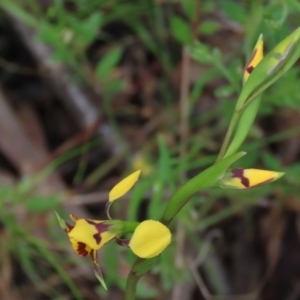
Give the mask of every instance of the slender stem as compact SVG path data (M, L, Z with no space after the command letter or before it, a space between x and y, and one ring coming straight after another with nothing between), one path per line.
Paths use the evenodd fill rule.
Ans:
M135 293L137 285L138 282L140 278L152 269L157 263L159 259L159 255L148 259L138 258L137 258L132 267L127 279L126 286L125 296L125 300L134 300L135 298Z
M122 234L133 233L136 228L140 223L139 222L123 221L122 222L122 227L123 225Z
M224 156L225 155L227 150L236 125L239 118L241 114L242 110L239 111L235 110L230 122L228 129L219 153L217 160L217 162L221 160Z
M130 272L127 279L126 285L125 296L125 300L134 300L135 298L137 284L140 278L140 276L136 276L133 272Z

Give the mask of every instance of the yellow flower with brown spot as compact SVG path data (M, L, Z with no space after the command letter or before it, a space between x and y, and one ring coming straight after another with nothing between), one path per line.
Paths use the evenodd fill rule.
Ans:
M114 220L107 220L103 221L84 219L79 219L74 215L70 215L71 219L75 222L75 225L73 226L64 221L58 214L56 214L60 224L62 228L66 231L68 235L73 248L76 253L82 256L86 256L90 254L93 260L95 274L96 276L104 287L106 290L106 286L99 265L97 257L97 252L103 245L112 240L118 235L122 233L122 221Z
M92 250L98 250L105 244L114 238L122 232L122 225L118 221L110 220L104 221L100 221L85 219L79 219L73 215L70 216L75 223L75 225L68 233L70 240L75 251L80 255L85 256ZM82 245L85 245L87 251L83 253L79 253L76 249L81 249L78 251L82 252Z
M252 188L266 183L273 182L285 174L282 172L278 172L265 170L255 169L248 169L236 168L238 169L233 169L226 174L219 182L220 186L225 188L246 189Z
M109 220L100 220L80 219L71 214L70 217L75 222L74 226L67 223L57 214L57 218L60 225L67 233L73 248L76 253L82 256L86 256L90 254L93 261L94 268L94 272L96 276L106 290L106 287L98 261L97 256L97 251L104 245L110 241L114 240L120 245L128 247L138 256L142 258L151 258L158 255L168 246L171 241L171 232L167 227L158 221L151 220L147 220L140 223L136 222L130 222L118 220L112 220L109 214L109 209L112 203L130 190L138 179L141 171L137 171L124 179L112 188L109 194L109 200L107 204L106 213ZM119 239L123 234L133 234L131 239L127 240Z
M259 37L257 42L254 48L250 59L246 65L244 73L244 77L243 79L244 83L245 83L254 69L264 57L263 48L263 36L262 33Z

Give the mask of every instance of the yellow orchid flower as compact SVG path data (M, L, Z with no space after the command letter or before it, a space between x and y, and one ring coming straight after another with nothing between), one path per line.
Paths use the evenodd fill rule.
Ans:
M263 37L262 33L259 37L257 42L254 48L250 59L246 65L245 69L244 74L243 82L245 83L254 69L264 57L263 48Z
M111 220L103 221L84 219L78 219L75 215L70 215L71 219L75 222L75 226L69 230L68 235L75 251L80 255L85 256L92 250L98 250L106 243L113 239L118 234L122 232L122 228L114 221ZM84 244L86 247L86 251L82 253L78 253L78 248L82 248Z
M221 187L229 188L242 189L247 189L255 187L259 185L275 181L279 178L285 174L282 172L277 172L265 170L253 169L247 169L237 168L239 169L234 169L229 172L221 179L219 183Z
M70 215L71 218L75 223L74 227L66 222L56 213L60 226L66 231L68 235L73 248L76 253L82 256L86 256L90 254L92 258L94 266L94 272L96 276L99 280L105 289L107 289L105 283L103 279L102 273L98 263L97 252L103 245L112 240L119 234L121 234L122 230L122 221L114 220L107 220L103 221L84 219L79 219L74 215Z
M142 258L151 258L160 254L171 242L171 233L168 227L157 221L151 220L147 220L140 223L136 222L127 222L119 220L112 220L109 215L108 210L112 202L122 196L132 188L140 175L140 171L136 171L124 179L114 187L109 194L109 200L106 212L109 220L99 220L81 219L71 214L70 218L75 222L74 226L67 223L56 213L58 221L62 229L67 233L73 248L76 253L82 256L86 256L90 254L93 261L95 275L98 279L105 289L107 289L102 274L98 261L97 252L102 246L111 241L114 240L120 245L129 247L136 255ZM120 235L133 233L132 238L128 240L121 240Z

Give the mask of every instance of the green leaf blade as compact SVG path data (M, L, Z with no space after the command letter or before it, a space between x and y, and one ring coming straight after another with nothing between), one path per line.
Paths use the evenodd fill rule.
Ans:
M192 31L188 24L182 18L176 17L172 17L170 21L170 25L172 32L173 36L175 37L177 41L183 44L187 44L191 42L192 40Z
M195 193L199 191L210 187L216 184L230 166L237 160L246 154L245 152L240 152L233 155L223 159L216 163L212 166L208 168L190 180L183 186L177 191L171 199L164 212L162 218L162 222L165 224L169 224L174 217Z
M261 99L262 95L259 95L256 99L251 102L244 110L239 118L235 134L224 156L225 157L227 157L236 153L246 138L249 132L251 127L253 124L259 108L260 106Z

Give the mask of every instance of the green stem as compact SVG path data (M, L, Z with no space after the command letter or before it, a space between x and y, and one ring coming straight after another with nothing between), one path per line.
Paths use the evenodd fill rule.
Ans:
M124 234L133 233L138 225L141 223L139 222L134 222L126 221L122 221L122 226L123 226L122 230L122 234Z
M234 130L239 118L241 114L242 110L236 111L238 110L235 110L230 122L227 132L220 150L217 160L217 162L221 160L224 156L229 146Z
M132 267L127 279L126 286L125 296L125 300L134 300L136 291L137 284L140 278L153 268L157 263L159 259L159 255L149 259L137 258L135 262Z
M135 298L137 284L140 278L140 276L136 276L133 272L130 272L127 279L126 286L125 296L125 300L134 300Z

